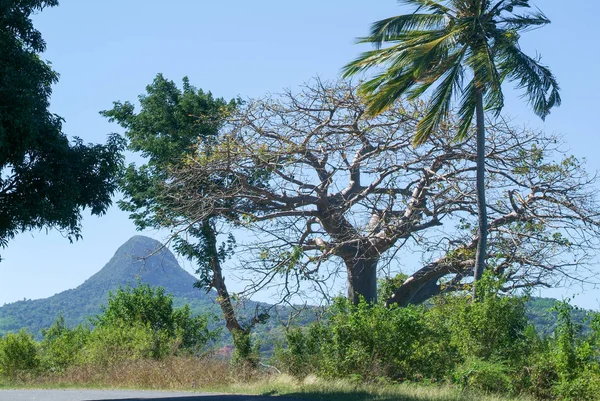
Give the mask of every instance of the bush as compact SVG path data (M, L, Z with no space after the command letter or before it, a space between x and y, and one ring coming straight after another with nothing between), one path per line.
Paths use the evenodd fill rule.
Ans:
M38 350L38 345L34 340L32 335L23 330L15 334L10 333L0 340L0 374L13 378L17 376L21 373L35 373L39 367L40 361Z
M173 353L173 349L176 345L175 339L171 338L161 331L155 331L149 326L139 323L105 326L101 326L94 329L91 333L86 346L82 351L82 357L81 362L89 364L95 364L101 366L109 366L119 362L130 360L137 360L147 358L159 359Z
M322 351L325 345L331 341L331 332L330 328L321 322L311 323L307 328L288 327L285 332L285 341L286 347L278 347L275 352L274 358L275 364L279 366L282 371L296 377L303 378L316 372L320 367L322 360Z
M180 351L184 353L199 353L212 341L218 337L219 331L212 331L207 328L211 317L207 315L193 316L190 309L187 305L179 309L173 309L172 295L167 295L162 287L151 287L147 285L140 285L136 287L127 287L118 289L116 293L110 293L107 307L103 307L103 313L95 317L92 321L99 329L105 329L113 335L120 335L141 341L147 335L151 336L154 344L151 354L154 358L159 358L170 352ZM136 354L140 350L136 348L131 353Z
M66 327L64 319L61 315L53 325L48 329L42 331L44 338L41 344L41 366L42 370L52 372L63 371L68 367L76 363L81 357L81 351L86 346L91 332L88 328L81 326L71 329Z
M462 364L456 367L454 371L454 382L462 387L485 392L505 393L509 393L513 391L512 384L512 380L509 368L501 361L489 361L477 358L470 358Z
M560 400L574 400L572 401L596 400L600 400L600 376L589 372L581 372L578 376L570 380L562 380L555 385L554 390L555 399Z
M527 356L525 331L528 322L525 310L525 298L504 296L497 293L502 282L486 275L478 283L479 300L473 303L470 295L439 297L430 312L432 318L440 324L445 325L450 335L450 344L456 348L462 360L474 357L483 360L505 360L515 364L521 363L523 358Z

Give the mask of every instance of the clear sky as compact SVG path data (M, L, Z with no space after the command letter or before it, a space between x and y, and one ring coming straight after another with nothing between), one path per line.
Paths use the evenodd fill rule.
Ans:
M258 0L251 2L239 0L208 1L204 0L107 0L101 1L61 0L58 7L45 10L34 18L35 25L42 33L49 47L43 57L51 61L55 70L62 75L54 89L51 110L65 118L64 132L70 136L77 136L88 142L104 142L108 133L119 130L98 114L99 110L110 109L113 101L134 101L158 72L177 82L187 75L193 84L220 97L255 97L295 87L317 75L326 80L339 77L341 67L367 48L354 44L355 37L367 34L369 26L374 21L404 12L395 0L306 0L302 1ZM505 111L521 124L563 134L570 151L577 156L587 158L588 172L600 170L600 142L596 112L600 89L598 70L600 46L592 32L600 12L600 2L591 0L551 1L533 0L553 22L549 26L524 34L520 44L528 54L541 53L543 62L551 67L560 82L563 105L553 111L544 124L535 116L516 92L508 90ZM72 244L58 232L25 232L9 242L8 248L0 250L0 305L17 300L43 298L76 286L103 267L120 245L137 232L126 214L113 207L106 216L99 218L87 216L83 222L83 240ZM570 291L578 294L574 303L596 309L600 306L599 290L577 288ZM144 232L143 234L162 240L164 233ZM553 291L542 294L561 297L564 292Z

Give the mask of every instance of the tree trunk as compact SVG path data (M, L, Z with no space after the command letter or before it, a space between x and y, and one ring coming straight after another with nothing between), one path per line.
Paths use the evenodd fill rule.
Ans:
M344 259L347 268L348 278L348 298L353 301L354 304L359 304L361 295L367 303L373 304L377 302L377 268L378 258L358 257Z
M202 233L205 238L210 261L210 265L213 275L211 284L211 288L215 288L218 294L217 301L222 311L226 324L227 329L234 335L234 332L246 331L239 323L236 317L234 309L222 274L222 270L218 256L217 239L214 231L210 224L209 218L202 222Z
M477 282L482 276L485 266L487 238L487 214L485 194L485 127L483 103L483 94L481 90L478 90L476 96L476 121L477 135L476 142L477 146L476 175L477 206L478 210L478 238L474 271L473 296L474 302L477 298L476 291Z
M250 336L253 324L244 327L239 323L226 286L218 254L217 241L216 234L210 223L210 219L205 219L202 224L202 233L205 238L213 277L210 288L215 288L217 292L218 296L216 300L222 311L226 323L226 327L231 334L233 339L235 350L233 361L236 362L248 363L253 366L257 366L257 362L252 354L252 346Z

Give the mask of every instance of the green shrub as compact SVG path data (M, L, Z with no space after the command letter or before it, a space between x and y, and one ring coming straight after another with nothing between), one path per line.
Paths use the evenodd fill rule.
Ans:
M33 339L32 335L23 330L16 333L10 333L0 340L0 373L5 376L14 377L21 373L35 373L39 367L40 361L37 344Z
M322 351L327 343L331 341L331 332L330 328L321 322L315 322L304 328L292 327L288 327L285 332L285 341L286 347L278 347L275 352L274 359L276 365L280 366L281 370L296 377L302 378L319 370L322 362Z
M572 307L566 302L559 302L555 308L558 313L558 324L555 333L556 342L555 351L555 357L556 365L562 382L569 382L574 379L580 367L577 355L576 336L577 334L571 318Z
M81 358L80 353L87 343L91 332L88 328L81 326L71 329L66 327L64 319L61 315L53 325L48 329L43 331L44 340L41 343L41 366L42 370L52 372L63 371L68 367L76 363Z
M464 388L486 392L503 393L509 393L513 391L512 384L512 379L510 369L501 361L490 361L477 358L470 358L462 364L456 367L454 371L454 382Z
M175 352L171 348L175 346L175 351L180 351L184 353L199 353L212 341L218 337L218 331L209 331L208 324L212 317L205 315L193 316L190 309L187 305L179 309L173 309L172 295L167 295L162 287L152 287L148 285L140 285L134 288L130 287L120 288L114 293L109 294L108 306L103 307L103 312L92 320L98 329L115 329L115 333L120 333L125 336L143 337L142 333L149 329L155 345L151 353L153 357L159 358L167 352ZM131 332L126 332L129 325Z
M451 337L451 343L458 351L463 360L473 357L484 360L509 360L515 363L520 363L521 359L527 355L525 338L524 333L528 323L525 311L525 298L504 296L497 292L502 283L487 275L480 280L478 287L479 299L476 303L471 301L471 295L439 297L430 312L440 323L446 325Z
M571 380L561 380L555 385L554 390L555 399L559 400L572 401L599 400L600 398L600 375L595 374L588 371L586 372L582 372Z
M357 375L366 380L371 380L381 377L396 379L406 378L413 375L414 359L415 352L421 340L427 337L427 330L423 317L421 308L412 307L402 308L394 306L387 308L382 305L372 305L362 302L355 306L345 299L340 298L334 302L329 319L331 339L321 344L322 357L320 369L323 374L330 377L349 377Z
M102 366L110 365L127 360L136 360L146 358L150 358L159 359L173 352L173 347L176 347L175 339L168 337L165 332L153 330L151 327L138 323L132 324L113 324L109 326L101 326L97 327L91 332L86 346L82 351L82 362Z

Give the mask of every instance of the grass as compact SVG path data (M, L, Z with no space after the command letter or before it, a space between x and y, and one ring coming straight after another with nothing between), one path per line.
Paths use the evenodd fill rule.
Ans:
M326 380L312 376L299 380L284 374L272 374L248 368L240 368L232 369L228 362L216 359L205 359L178 357L171 357L161 361L143 359L125 362L102 367L82 365L68 369L64 372L46 374L37 376L25 375L0 384L0 388L106 388L193 391L297 397L312 400L337 401L361 401L365 400L384 401L462 401L472 400L493 401L529 401L531 398L510 398L493 395L485 395L465 392L451 386L412 384L363 384L346 380Z

